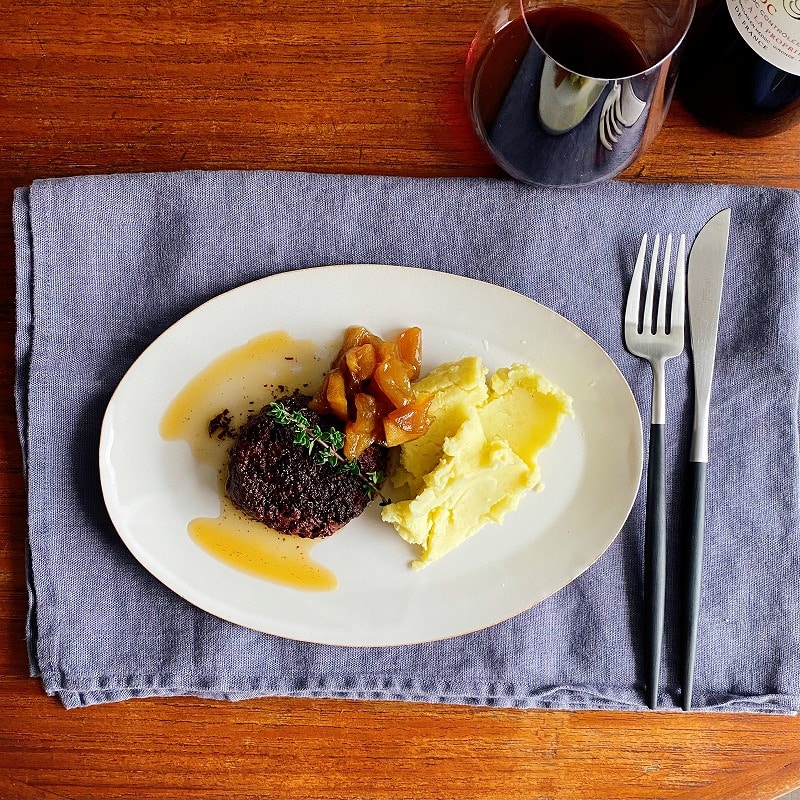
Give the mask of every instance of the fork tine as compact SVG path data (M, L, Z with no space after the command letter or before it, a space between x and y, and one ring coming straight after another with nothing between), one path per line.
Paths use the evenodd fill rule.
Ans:
M653 323L654 299L656 279L656 275L657 259L660 247L660 234L655 234L653 249L651 257L645 301L644 318L643 331L653 332Z
M660 286L656 328L657 332L666 332L667 302L672 246L672 235L668 234L666 239L662 264L661 281Z
M641 290L642 284L643 270L647 244L647 234L645 233L642 238L630 284L627 300L625 314L625 322L626 326L634 326L637 332L641 330L640 321Z
M686 274L686 266L685 251L686 239L685 235L681 235L678 244L676 263L676 268L673 292L672 311L671 330L682 329L684 325L685 306L686 296L685 286Z

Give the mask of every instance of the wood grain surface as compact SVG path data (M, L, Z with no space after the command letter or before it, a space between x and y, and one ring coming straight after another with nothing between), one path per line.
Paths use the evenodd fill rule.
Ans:
M413 704L275 699L236 703L175 699L135 701L66 712L28 676L24 636L26 503L12 398L15 277L10 209L12 189L41 177L106 172L234 168L256 168L426 176L499 174L470 130L461 88L467 45L489 5L448 0L332 0L267 2L263 0L163 0L5 0L0 6L0 390L0 800L74 798L490 798L767 800L800 785L800 718L692 713L523 712ZM698 127L677 102L649 152L621 177L635 181L729 182L800 188L800 128L767 139L739 140Z

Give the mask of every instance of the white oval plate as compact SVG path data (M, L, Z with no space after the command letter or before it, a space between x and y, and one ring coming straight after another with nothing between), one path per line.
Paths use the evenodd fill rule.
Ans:
M358 646L394 645L436 640L484 628L526 610L574 580L608 548L626 520L639 487L642 467L642 431L638 408L627 383L611 359L591 338L558 314L520 294L490 284L434 271L386 265L340 265L299 270L258 280L221 295L194 310L159 337L130 368L109 402L101 433L100 468L105 502L121 538L147 570L182 597L212 614L253 629L311 642ZM540 456L545 491L528 495L500 526L491 524L450 554L418 573L408 567L415 551L380 520L376 504L332 537L315 546L314 558L337 574L340 586L332 592L306 592L261 580L228 567L197 546L187 532L188 521L219 506L214 489L192 484L198 469L186 446L160 438L158 430L163 411L191 378L219 356L264 332L286 329L293 337L337 345L346 326L359 323L386 337L410 325L422 326L425 369L470 355L480 355L490 370L521 360L529 363L573 396L575 420L566 420L555 444Z

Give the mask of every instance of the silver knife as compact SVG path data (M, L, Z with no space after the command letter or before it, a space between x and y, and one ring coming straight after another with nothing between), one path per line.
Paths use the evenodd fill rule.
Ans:
M719 212L706 223L697 236L689 256L687 278L689 330L694 371L695 402L694 419L690 457L690 518L685 643L682 688L682 706L685 711L691 709L701 587L706 479L708 456L708 437L710 402L725 265L727 254L731 216L731 208Z

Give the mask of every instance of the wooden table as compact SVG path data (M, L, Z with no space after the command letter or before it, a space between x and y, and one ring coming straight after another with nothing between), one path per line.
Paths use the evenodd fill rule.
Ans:
M205 0L5 0L0 9L0 297L2 405L0 409L0 693L0 798L356 798L701 798L725 800L773 798L800 784L800 718L700 713L588 713L509 711L389 703L271 699L234 704L186 699L135 701L66 712L28 676L24 637L26 504L12 399L14 320L14 259L10 210L12 189L40 177L105 172L232 168L357 172L423 176L497 174L470 129L462 96L463 63L468 45L487 5L427 0L326 0L308 1ZM738 140L703 130L675 103L664 128L646 156L622 177L636 181L738 182L800 188L800 128L764 140Z

